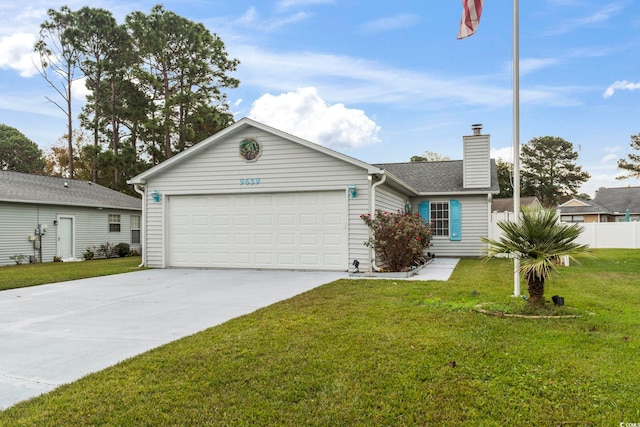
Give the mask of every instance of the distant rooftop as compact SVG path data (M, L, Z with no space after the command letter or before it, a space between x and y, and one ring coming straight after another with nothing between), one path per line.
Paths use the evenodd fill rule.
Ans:
M71 179L38 175L7 171L0 171L0 201L26 203L81 206L100 208L111 208L131 210L141 210L141 199L130 196L91 182Z

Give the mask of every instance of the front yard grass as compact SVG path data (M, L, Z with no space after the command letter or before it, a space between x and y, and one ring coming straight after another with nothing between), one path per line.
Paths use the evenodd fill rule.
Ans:
M449 282L417 282L386 280L340 280L205 331L148 352L0 413L0 424L12 426L95 425L330 426L414 425L427 426L609 426L640 422L640 316L640 250L598 250L595 258L583 258L581 265L564 268L547 283L546 297L558 294L583 316L577 318L536 319L487 316L473 310L480 303L514 304L511 260L461 260Z
M0 290L4 290L32 286L64 281L108 275L135 271L141 262L141 257L126 257L77 262L54 262L35 264L28 264L0 267Z

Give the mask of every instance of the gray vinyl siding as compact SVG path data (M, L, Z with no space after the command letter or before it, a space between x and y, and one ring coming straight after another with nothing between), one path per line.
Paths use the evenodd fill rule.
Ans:
M480 237L488 237L489 229L489 204L487 195L477 195L471 196L456 195L452 196L443 196L421 197L410 200L413 206L413 212L418 212L418 204L426 199L430 202L448 202L452 199L457 200L461 203L461 241L452 241L447 237L434 237L430 251L434 253L439 257L480 257L486 253L486 245L480 241Z
M131 215L141 215L140 211L89 208L51 205L42 205L23 203L14 203L0 202L0 266L16 264L9 257L18 254L22 254L30 256L39 256L39 252L34 247L34 243L28 240L40 223L48 225L48 231L42 236L42 262L51 262L57 254L57 228L53 223L61 216L74 217L74 256L81 259L87 247L97 246L107 242L114 244L125 242L131 244L131 234L130 221ZM121 229L119 233L109 231L108 214L119 214L121 218ZM135 249L140 251L140 245L131 245Z
M348 259L344 261L346 271L354 259L360 260L364 268L367 264L368 250L363 243L368 237L368 229L359 216L369 210L369 184L367 170L256 128L250 128L231 135L193 156L182 160L156 176L151 176L146 185L147 194L156 189L164 199L158 203L147 197L147 209L146 262L149 267L163 268L167 266L166 262L168 214L165 209L168 205L164 198L174 195L267 193L342 190L348 200L348 237ZM239 142L245 138L254 138L262 144L262 153L256 162L247 162L239 156ZM242 185L240 180L260 178L260 184ZM357 196L352 199L347 188L352 184L357 186Z
M487 188L491 186L490 146L489 141L489 135L480 135L476 136L464 136L464 161L463 184L464 188Z
M389 212L396 212L399 210L404 213L405 203L408 199L408 197L398 192L392 188L383 184L376 188L376 193L375 197L376 209Z

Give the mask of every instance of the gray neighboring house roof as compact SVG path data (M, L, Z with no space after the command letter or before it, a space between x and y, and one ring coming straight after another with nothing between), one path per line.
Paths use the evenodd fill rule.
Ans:
M489 192L494 193L499 193L499 187L496 164L493 159L490 160L491 172L491 186L487 188L463 188L463 160L449 161L418 162L375 164L373 165L387 171L399 179L405 182L422 194L441 193Z
M562 214L625 214L627 208L631 213L636 214L640 213L640 187L620 187L618 188L601 188L597 191L596 196L593 200L574 199L583 203L583 206L565 206L566 203L558 207Z
M98 208L109 208L129 210L142 210L142 200L91 182L71 179L38 175L8 171L0 171L0 201L23 203L93 207Z
M620 213L624 214L627 208L632 213L640 213L640 187L621 187L619 188L602 188L597 192L593 202L598 205L606 207L611 213Z

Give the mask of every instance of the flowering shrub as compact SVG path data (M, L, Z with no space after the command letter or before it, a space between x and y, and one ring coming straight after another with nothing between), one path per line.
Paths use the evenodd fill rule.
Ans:
M430 244L432 235L430 227L416 214L404 213L399 211L395 213L376 210L373 218L370 213L359 216L372 231L372 237L364 244L374 249L377 255L390 271L406 271L413 265L421 262L424 257L424 253Z

